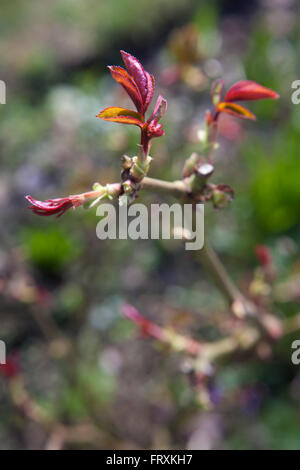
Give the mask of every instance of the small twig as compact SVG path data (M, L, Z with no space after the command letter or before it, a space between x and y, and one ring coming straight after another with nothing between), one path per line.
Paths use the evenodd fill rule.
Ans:
M187 188L184 182L180 180L171 182L153 178L145 177L142 182L142 189L152 190L156 192L170 194L177 198L181 198L187 195Z

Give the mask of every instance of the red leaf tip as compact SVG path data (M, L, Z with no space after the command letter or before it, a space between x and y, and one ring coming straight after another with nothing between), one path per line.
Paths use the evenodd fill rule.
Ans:
M36 214L42 216L46 216L57 215L58 218L65 213L68 209L77 207L83 203L83 199L78 196L71 196L63 198L51 199L44 201L35 200L32 196L28 195L24 197L32 204L28 208L32 210Z

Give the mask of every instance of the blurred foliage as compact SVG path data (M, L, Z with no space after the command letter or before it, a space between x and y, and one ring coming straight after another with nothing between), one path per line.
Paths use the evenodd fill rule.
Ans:
M80 255L80 247L73 237L69 233L65 233L57 227L53 228L49 228L46 232L41 230L35 229L34 230L28 229L23 235L24 243L23 241L24 250L26 254L35 266L44 271L51 273L60 272L64 266Z

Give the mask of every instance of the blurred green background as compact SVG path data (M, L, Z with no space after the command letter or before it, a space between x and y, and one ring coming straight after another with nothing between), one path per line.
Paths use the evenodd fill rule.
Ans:
M94 118L105 106L129 103L104 66L121 63L119 48L136 55L156 78L157 90L168 98L169 108L163 124L167 135L153 142L151 176L170 180L180 178L185 158L198 148L197 132L203 124L205 110L210 106L209 92L212 81L222 76L228 85L247 77L281 93L280 101L249 103L258 121L244 122L225 117L221 124L214 182L230 184L237 194L233 203L223 211L206 210L206 234L243 290L248 288L257 264L253 247L263 243L271 249L278 275L271 299L273 312L285 319L298 313L300 294L299 225L300 213L300 106L291 104L291 83L299 78L300 28L299 8L296 0L258 0L253 2L184 0L56 0L2 1L0 23L0 79L7 83L7 104L0 106L0 234L0 338L6 342L10 361L20 372L16 384L4 373L0 374L0 449L87 448L125 448L300 449L299 417L300 381L299 368L290 362L292 336L276 345L272 354L225 361L218 369L215 381L216 392L222 397L217 406L206 410L183 372L182 359L139 336L134 326L121 316L120 306L125 300L134 304L145 316L196 338L215 339L216 332L210 318L226 316L225 301L190 253L185 251L180 241L99 241L96 236L96 211L72 210L59 219L35 217L26 207L25 194L41 200L89 190L95 181L103 183L119 181L121 154L135 155L138 130ZM168 200L148 193L139 195L142 202Z

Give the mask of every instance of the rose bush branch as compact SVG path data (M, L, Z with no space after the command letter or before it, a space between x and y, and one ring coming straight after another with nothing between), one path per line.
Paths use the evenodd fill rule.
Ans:
M143 180L148 173L151 160L149 154L152 138L164 136L163 126L159 122L167 110L167 102L160 94L157 100L152 113L147 120L146 113L153 99L155 87L154 77L149 73L135 57L125 52L121 51L126 70L118 66L109 66L112 77L122 86L136 107L136 111L115 106L109 107L101 111L97 117L107 121L136 126L140 128L141 138L137 155L133 157L123 156L122 160L121 187L110 189L108 184L105 188L99 184L95 187L93 192L89 192L57 199L50 199L44 202L35 200L30 196L26 196L31 204L30 208L36 213L40 215L64 214L66 210L83 205L90 200L99 201L105 197L127 195L130 201L136 196ZM190 199L196 202L203 202L211 200L215 208L221 208L233 199L234 191L226 184L215 185L207 182L215 170L212 164L212 154L217 145L216 140L219 119L222 112L241 118L254 120L255 116L246 108L235 102L245 100L276 99L280 96L275 92L255 82L246 80L238 82L229 89L223 98L224 80L217 80L212 87L212 97L213 109L206 112L205 128L202 133L200 153L194 152L185 162L183 172L183 182L186 192ZM181 189L180 183L176 183L179 188ZM99 191L97 197L95 191Z
M201 133L200 146L184 163L182 179L170 182L147 177L150 168L151 158L149 154L153 138L162 137L164 133L160 121L167 109L167 101L159 94L153 111L147 119L146 114L154 96L155 84L153 76L147 72L138 60L128 53L121 51L126 70L118 66L110 66L109 69L114 80L122 86L134 104L136 111L116 106L107 107L96 116L106 121L138 126L141 136L137 155L132 157L124 155L121 160L121 181L103 186L99 183L95 183L93 191L61 198L38 201L30 196L26 196L34 213L43 216L55 215L59 217L71 208L75 209L79 206L92 207L99 203L105 198L116 198L122 203L124 197L130 204L142 189L169 194L184 202L191 202L194 206L200 202L211 202L215 208L220 209L226 206L234 198L234 191L226 184L215 184L210 181L215 169L213 163L213 154L217 146L217 134L220 117L223 113L244 119L255 120L254 114L238 102L243 101L251 101L263 99L276 99L280 96L275 92L253 81L245 80L236 83L224 94L224 80L217 80L212 87L212 109L206 112L205 127ZM214 278L218 286L228 301L233 312L238 318L251 318L262 333L276 339L281 333L280 325L273 316L260 309L246 298L232 281L225 268L210 245L206 243L200 253L200 260L205 268ZM171 342L170 336L156 328L156 332L164 342ZM228 339L220 350L228 348L228 342L236 344L233 340ZM142 320L136 313L134 321ZM181 343L185 342L178 337Z

